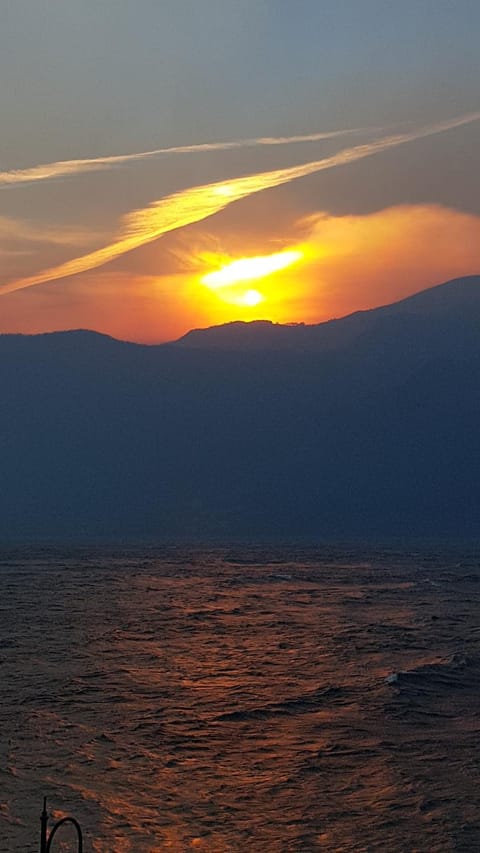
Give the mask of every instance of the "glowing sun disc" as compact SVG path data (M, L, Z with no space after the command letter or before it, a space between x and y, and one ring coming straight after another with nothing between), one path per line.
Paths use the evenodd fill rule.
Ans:
M262 302L264 297L262 295L259 291L254 289L250 289L245 292L243 296L242 300L245 305L249 307L253 307L257 305Z

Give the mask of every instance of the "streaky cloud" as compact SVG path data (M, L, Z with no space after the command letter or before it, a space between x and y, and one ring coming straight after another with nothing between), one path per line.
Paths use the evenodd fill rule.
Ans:
M328 131L302 135L275 137L261 137L221 142L201 143L182 146L167 147L121 155L114 155L85 159L78 159L58 161L46 164L37 165L23 169L0 171L0 187L14 187L22 184L78 175L110 168L124 164L164 155L197 153L217 151L225 151L250 147L284 145L314 142L357 134L378 132L381 128L358 128Z
M91 237L89 231L78 228L71 228L64 226L44 226L11 217L0 216L0 240L4 241L36 243L43 243L62 246L83 246L90 241Z
M404 133L380 138L372 142L345 149L329 157L290 167L190 188L178 192L151 203L148 207L130 212L123 219L123 228L116 241L100 249L34 275L5 284L0 288L0 294L6 294L88 271L99 267L172 231L203 220L221 211L234 202L262 191L276 187L321 171L348 164L416 140L447 131L480 119L480 111Z

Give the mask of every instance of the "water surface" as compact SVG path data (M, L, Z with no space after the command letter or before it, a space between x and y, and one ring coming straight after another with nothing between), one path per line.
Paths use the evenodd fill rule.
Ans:
M0 551L0 852L37 852L41 798L45 793L57 817L70 812L83 824L86 850L101 853L140 853L144 851L251 851L255 853L306 853L310 851L418 853L480 851L480 629L479 624L480 558L479 551L297 548L237 548L204 550L180 549ZM57 849L74 850L66 834Z

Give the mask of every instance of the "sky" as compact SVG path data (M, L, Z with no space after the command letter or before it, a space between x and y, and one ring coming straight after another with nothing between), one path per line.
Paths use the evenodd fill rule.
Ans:
M394 301L457 276L480 273L480 55L478 49L480 4L473 0L196 0L3 0L0 15L0 332L32 333L85 327L128 340L153 343L174 339L190 329L236 320L313 323Z

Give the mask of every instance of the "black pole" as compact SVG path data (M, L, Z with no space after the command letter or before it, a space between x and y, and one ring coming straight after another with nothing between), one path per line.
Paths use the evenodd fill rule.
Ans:
M54 836L59 828L66 823L71 823L75 828L78 840L78 853L83 853L83 840L81 827L75 818L67 816L57 821L53 826L47 838L47 830L48 814L46 810L46 797L44 797L44 802L43 811L41 815L41 834L40 853L50 853Z
M44 797L43 810L40 817L41 823L40 849L40 853L46 853L47 839L47 830L48 814L46 808L46 797Z

